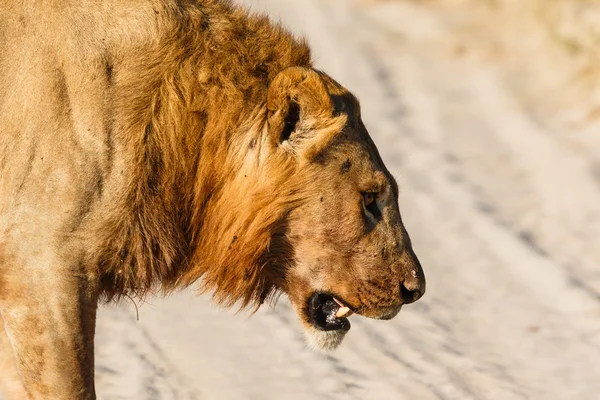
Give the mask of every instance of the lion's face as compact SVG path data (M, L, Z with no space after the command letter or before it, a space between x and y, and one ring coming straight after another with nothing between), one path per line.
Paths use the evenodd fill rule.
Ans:
M423 271L411 247L410 240L402 224L397 204L397 190L393 179L378 160L377 155L363 143L338 145L345 150L331 154L323 163L314 166L313 176L315 184L314 197L304 205L296 209L290 217L288 237L294 250L294 262L288 273L286 291L309 333L312 343L321 348L337 347L350 325L346 317L353 312L368 317L380 319L390 319L399 312L402 305L414 302L423 295L425 288Z
M291 105L284 108L287 119L285 124L272 124L279 129L284 126L279 150L288 152L300 163L309 193L307 200L289 214L286 236L293 251L292 261L287 271L283 290L287 293L307 332L309 340L316 348L329 349L337 347L350 327L347 317L353 313L376 319L389 319L395 316L403 305L414 302L422 296L425 290L425 278L419 262L412 249L409 237L402 223L398 206L398 188L393 178L385 167L360 118L358 104L353 96L326 75L303 71L300 88L291 94ZM319 93L325 97L315 103L310 97ZM323 119L334 121L325 129Z

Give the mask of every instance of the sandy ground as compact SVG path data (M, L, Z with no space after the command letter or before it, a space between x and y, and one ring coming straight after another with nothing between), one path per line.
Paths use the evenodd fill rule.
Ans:
M245 0L254 10L265 10L311 41L317 64L356 93L362 102L364 119L387 164L401 185L401 211L428 279L428 292L420 302L407 307L393 321L376 321L352 317L353 327L341 349L327 356L307 350L296 317L285 298L273 309L263 309L252 317L214 308L209 296L197 297L189 291L166 299L153 298L141 306L139 323L131 303L100 309L97 340L97 388L99 399L595 399L600 398L600 181L600 160L594 156L600 137L581 137L528 108L512 90L519 82L506 77L499 68L465 57L458 57L449 42L444 16L429 12L421 2L385 2L342 0Z

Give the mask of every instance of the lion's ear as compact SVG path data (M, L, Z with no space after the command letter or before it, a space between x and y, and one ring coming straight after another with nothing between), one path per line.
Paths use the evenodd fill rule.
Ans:
M319 73L309 68L291 67L284 70L277 75L269 86L267 102L269 135L272 145L278 146L286 142L293 146L310 158L320 151L330 142L332 135L340 131L345 123L345 118L334 116L334 107L328 91Z

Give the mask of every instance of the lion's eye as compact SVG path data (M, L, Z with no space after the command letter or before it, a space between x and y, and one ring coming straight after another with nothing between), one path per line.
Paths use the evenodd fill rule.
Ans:
M362 192L363 199L363 203L366 210L369 213L378 221L381 219L381 213L378 207L376 202L378 193L376 192Z
M376 193L370 192L365 192L364 194L363 192L363 197L365 206L368 207L376 200Z

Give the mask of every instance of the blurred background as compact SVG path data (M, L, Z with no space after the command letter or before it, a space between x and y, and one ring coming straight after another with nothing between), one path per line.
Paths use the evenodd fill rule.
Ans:
M97 348L97 382L99 399L600 399L600 60L600 0L245 0L241 3L257 11L265 11L311 43L316 64L354 92L362 102L363 118L386 163L399 182L401 212L427 277L428 291L422 300L404 308L396 319L384 322L351 317L353 327L339 351L324 355L307 350L296 315L283 297L274 309L264 308L253 316L215 309L208 296L197 297L190 291L165 299L153 298L140 305L138 322L133 304L103 307L99 314Z

